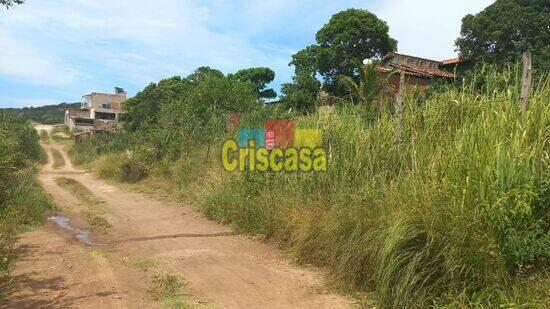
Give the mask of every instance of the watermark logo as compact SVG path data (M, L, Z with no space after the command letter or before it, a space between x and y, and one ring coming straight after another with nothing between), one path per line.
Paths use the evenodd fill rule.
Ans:
M289 172L327 172L327 157L326 152L322 145L322 132L317 129L295 129L295 123L291 120L269 120L264 122L264 128L239 128L237 140L231 139L225 141L222 146L221 156L223 168L228 172L243 171L278 172L282 171Z

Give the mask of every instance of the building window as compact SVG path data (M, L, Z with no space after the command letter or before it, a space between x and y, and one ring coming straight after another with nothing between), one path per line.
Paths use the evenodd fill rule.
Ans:
M102 106L103 109L110 109L111 107L112 106L108 103L103 103Z

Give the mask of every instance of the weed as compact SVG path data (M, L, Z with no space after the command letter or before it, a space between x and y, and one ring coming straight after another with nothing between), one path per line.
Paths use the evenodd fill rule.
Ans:
M199 207L209 218L234 225L237 230L270 238L295 255L298 261L328 267L334 282L344 290L352 292L372 292L379 307L469 306L538 305L537 299L547 299L550 238L548 214L550 180L548 154L548 133L550 114L550 77L543 77L531 95L529 111L522 118L518 106L520 86L514 71L499 72L486 72L460 87L446 87L427 96L408 96L405 101L403 142L396 145L396 120L392 107L383 107L376 111L345 103L304 116L284 115L295 119L297 127L314 125L323 131L324 146L328 150L329 166L327 173L269 173L247 172L219 175L202 150L216 148L228 132L223 120L227 118L222 109L202 110L195 116L192 97L185 97L185 102L161 106L159 123L151 128L144 126L124 148L115 137L104 146L92 145L86 147L114 153L129 150L132 154L115 163L103 162L114 179L141 179L151 171L159 171L154 177L165 177L167 183L199 202ZM266 110L243 117L243 123L259 124L266 118L283 116ZM542 278L531 282L530 277Z
M139 259L131 260L130 264L135 267L142 270L142 271L147 272L152 269L161 264L161 261L156 259L146 258L137 258Z
M47 131L45 130L41 130L40 133L40 140L44 143L49 143L49 135Z
M76 197L83 202L90 206L96 206L106 203L102 199L98 198L95 194L75 179L64 177L56 177L55 182L61 187L71 192Z
M172 274L161 274L153 277L152 283L148 291L151 296L157 301L158 301L164 306L168 308L195 308L199 307L198 302L191 297L183 292L186 284L183 278L178 275Z
M88 224L92 226L104 228L109 228L112 226L111 225L104 217L97 215L89 215L88 218Z
M35 178L37 169L36 164L42 157L43 153L38 143L39 137L35 130L31 128L28 122L12 114L0 111L0 302L9 293L14 290L14 281L10 274L10 270L17 256L15 245L17 233L42 223L47 213L55 207L48 196L43 193Z
M65 161L61 153L58 149L51 149L51 151L53 158L53 168L57 169L62 167L65 166Z

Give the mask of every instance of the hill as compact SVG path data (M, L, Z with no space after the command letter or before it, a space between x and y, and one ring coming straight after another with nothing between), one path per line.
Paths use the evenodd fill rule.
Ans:
M49 105L38 107L11 108L1 109L15 113L26 119L45 124L56 124L63 123L64 119L64 113L67 108L71 108L80 107L80 102L70 103L65 102L55 105Z

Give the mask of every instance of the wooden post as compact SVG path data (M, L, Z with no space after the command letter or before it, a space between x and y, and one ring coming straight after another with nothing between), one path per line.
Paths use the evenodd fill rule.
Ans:
M524 116L528 107L528 100L532 79L531 55L530 51L524 52L522 57L523 63L522 82L520 98L520 105L522 116Z
M404 108L403 103L405 92L405 75L402 70L400 73L400 79L398 92L396 98L397 125L396 128L396 141L399 146L403 142L403 126Z

